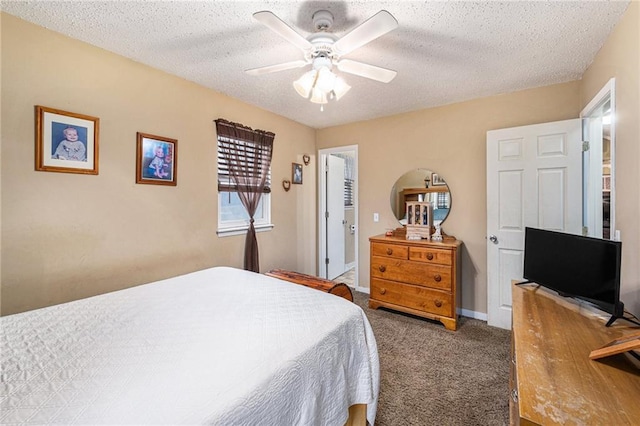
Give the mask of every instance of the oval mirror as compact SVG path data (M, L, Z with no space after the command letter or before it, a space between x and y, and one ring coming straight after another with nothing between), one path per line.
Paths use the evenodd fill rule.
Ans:
M431 202L433 206L433 225L438 226L442 224L448 215L451 207L451 197L449 188L444 179L430 169L420 168L408 172L402 175L395 183L392 188L390 199L391 208L396 218L400 221L401 225L406 225L406 214L405 201L422 201Z

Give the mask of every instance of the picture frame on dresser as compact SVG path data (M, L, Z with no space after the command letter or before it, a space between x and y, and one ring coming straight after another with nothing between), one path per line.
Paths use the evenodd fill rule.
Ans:
M594 360L606 357L625 352L629 352L638 359L640 359L640 355L635 351L640 351L640 331L611 341L602 347L591 351L589 358Z
M35 170L40 171L98 175L99 118L87 115L36 105L35 110Z

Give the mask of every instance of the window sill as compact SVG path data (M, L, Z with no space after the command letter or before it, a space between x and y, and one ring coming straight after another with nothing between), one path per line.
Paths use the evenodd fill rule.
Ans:
M245 235L249 227L247 224L243 226L223 229L219 229L217 232L218 237L224 237L240 235ZM259 225L254 225L256 233L269 231L274 228L274 224L263 224Z

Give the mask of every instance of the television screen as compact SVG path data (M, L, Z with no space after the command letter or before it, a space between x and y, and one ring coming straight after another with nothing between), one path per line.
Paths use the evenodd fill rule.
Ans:
M621 318L623 314L623 304L619 301L620 286L621 242L526 227L525 232L524 279L557 291L561 295L583 299L592 303L613 316Z

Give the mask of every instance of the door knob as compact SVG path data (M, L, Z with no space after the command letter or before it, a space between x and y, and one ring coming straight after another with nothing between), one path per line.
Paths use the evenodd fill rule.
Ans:
M495 244L499 243L498 242L498 238L494 235L490 235L489 238L489 240Z

